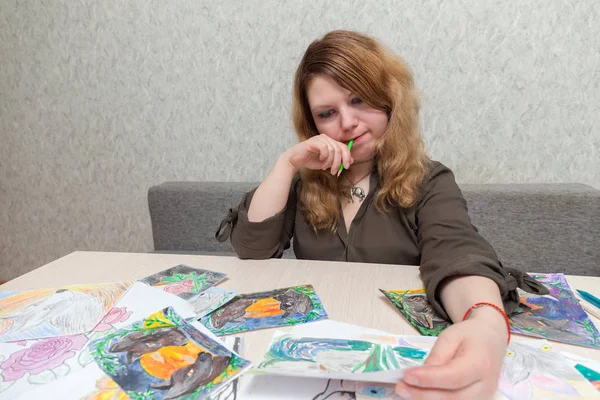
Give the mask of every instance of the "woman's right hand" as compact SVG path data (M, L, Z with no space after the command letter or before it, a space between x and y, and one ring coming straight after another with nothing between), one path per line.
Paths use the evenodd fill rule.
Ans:
M343 161L344 168L347 170L354 161L351 156L350 151L344 143L336 141L323 134L320 134L297 144L284 152L283 154L290 166L297 170L304 168L315 170L329 170L332 175L336 175Z

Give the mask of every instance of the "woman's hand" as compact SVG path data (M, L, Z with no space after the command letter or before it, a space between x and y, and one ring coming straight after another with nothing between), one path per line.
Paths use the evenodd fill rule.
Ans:
M297 170L303 168L314 170L328 170L334 175L338 172L341 162L347 170L353 162L350 152L345 144L334 140L323 134L320 134L298 144L287 150L283 154L290 166Z
M472 317L462 322L455 323L441 333L424 365L407 370L403 379L396 387L396 391L403 399L419 400L423 399L432 400L442 399L453 400L487 400L492 399L497 388L506 350L508 333L506 324L501 314L489 307L483 307L473 311Z

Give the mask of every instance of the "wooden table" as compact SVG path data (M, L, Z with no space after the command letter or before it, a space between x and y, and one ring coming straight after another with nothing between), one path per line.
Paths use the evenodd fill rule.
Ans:
M229 257L136 253L82 252L77 251L0 286L0 290L30 289L74 284L111 282L123 280L135 280L182 263L195 267L227 273L229 277L217 286L243 293L268 290L303 284L313 285L331 319L385 331L394 334L418 335L419 334L384 297L377 289L407 289L423 287L416 266L409 266L277 259L267 260L241 260L235 257ZM274 329L264 329L257 331L245 333L245 357L256 364L266 351ZM600 293L600 277L566 276L572 288L582 289L594 293ZM593 349L553 342L554 349L575 353L585 357L600 361L600 350ZM514 335L515 340L534 340L520 335ZM594 324L600 328L600 320L592 317Z

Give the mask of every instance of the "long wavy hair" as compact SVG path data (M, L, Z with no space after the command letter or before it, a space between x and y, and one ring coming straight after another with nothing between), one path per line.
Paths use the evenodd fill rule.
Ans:
M293 100L293 120L298 139L303 141L319 134L311 113L306 90L307 86L315 76L321 74L330 76L337 84L356 95L369 106L387 113L389 121L385 132L377 142L375 160L380 187L375 198L376 208L386 210L391 206L411 207L418 200L420 184L428 172L429 159L425 152L422 137L419 130L419 99L409 67L401 58L384 48L377 40L357 32L338 30L327 33L322 39L310 43L295 73ZM328 229L335 231L340 217L339 194L342 189L342 182L324 170L300 170L299 205L306 220L315 230Z

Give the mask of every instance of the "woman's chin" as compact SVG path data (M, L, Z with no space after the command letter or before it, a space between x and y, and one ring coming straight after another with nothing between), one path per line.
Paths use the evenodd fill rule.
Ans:
M375 154L375 149L374 144L370 143L363 146L361 146L355 150L353 148L352 152L352 156L355 161L355 162L369 160L373 158Z

